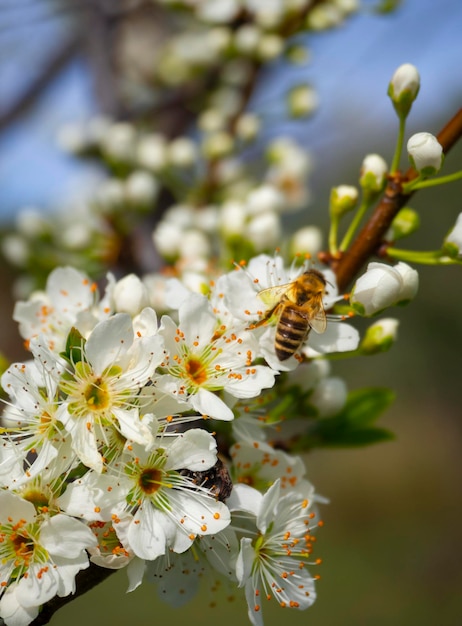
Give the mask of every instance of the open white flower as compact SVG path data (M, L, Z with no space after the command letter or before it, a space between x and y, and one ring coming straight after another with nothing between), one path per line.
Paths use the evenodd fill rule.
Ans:
M54 476L59 476L67 471L76 458L71 449L71 438L63 427L58 414L58 384L43 368L39 368L34 361L26 363L15 363L4 373L1 379L2 388L10 395L10 401L3 414L3 419L8 425L2 438L3 454L0 454L0 482L10 487L19 485L34 478L46 469L52 469ZM15 460L17 467L13 468L7 458L6 449L11 460Z
M55 355L39 342L31 344L34 355L50 373L58 377L60 389L67 397L59 406L59 418L72 438L72 446L83 464L102 472L103 460L100 449L101 444L110 440L110 431L114 429L125 438L147 445L153 440L151 431L141 418L139 402L139 393L149 380L162 359L162 338L158 335L143 336L139 329L135 335L131 318L128 314L119 313L97 325L84 345L80 346L80 354L75 358L76 362L67 366ZM155 317L154 311L148 309L144 311Z
M37 513L32 503L9 491L0 491L0 616L7 626L28 625L38 614L39 607L56 595L63 597L75 592L75 576L81 570L89 566L88 557L85 550L96 545L96 539L89 528L79 521L62 514L52 516Z
M270 288L278 288L293 282L308 269L308 265L284 267L283 259L278 256L272 257L263 254L251 259L247 267L239 271L234 271L222 276L218 283L224 295L224 304L237 319L245 320L248 327L263 317L266 312L264 303L259 297L260 291ZM320 334L310 332L306 345L302 350L310 349L316 354L352 350L356 348L359 342L359 334L351 325L344 323L333 323L333 319L328 317L326 331ZM272 321L252 331L258 339L260 354L273 369L279 371L293 370L299 363L295 355L282 362L277 357L275 351L275 338L278 320ZM327 270L321 270L327 284L326 292L323 298L323 306L327 310L339 299L334 272Z
M96 307L97 299L96 285L85 275L72 267L56 268L48 277L45 292L36 293L26 302L18 302L15 307L13 317L19 324L19 330L22 337L28 342L39 334L46 337L49 347L59 352L64 346L67 335L72 326L77 327L83 336L87 334L102 316Z
M276 481L263 496L259 492L244 485L237 485L231 498L230 507L235 511L243 511L255 516L257 532L254 538L245 535L241 540L241 550L235 567L239 585L245 588L249 619L254 626L263 626L262 607L263 601L275 598L280 606L287 608L305 609L312 605L316 598L314 579L305 566L311 559L313 538L312 533L317 524L316 513L313 509L315 499L314 488L305 481L302 488L291 490L283 495L281 491L280 482Z
M160 330L165 342L165 357L161 365L162 375L157 378L155 383L158 388L180 399L188 402L192 408L206 416L227 420L233 419L232 409L215 393L223 391L236 398L256 397L263 388L271 387L274 383L274 374L268 367L252 364L257 355L258 344L252 334L246 331L243 323L229 326L220 322L207 298L196 294L191 294L180 307L178 327L168 316L163 316Z

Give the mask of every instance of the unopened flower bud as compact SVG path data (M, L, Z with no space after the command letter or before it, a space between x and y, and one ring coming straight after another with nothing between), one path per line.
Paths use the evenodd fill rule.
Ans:
M191 229L183 234L180 251L181 257L189 261L193 261L196 259L202 259L210 256L211 252L211 248L209 239L201 230Z
M262 32L257 26L250 24L245 24L236 30L234 40L234 45L237 51L242 54L253 54L256 50L260 42Z
M462 213L460 213L457 218L456 222L454 226L446 237L444 244L444 249L448 255L452 258L456 258L462 256Z
M205 137L202 146L203 152L206 157L210 159L219 159L231 153L234 146L233 138L230 134L223 131L215 132Z
M382 191L385 185L388 168L386 161L379 154L369 154L364 158L360 172L360 184L365 194L368 194L374 196Z
M292 255L299 254L308 254L314 257L321 250L323 241L322 233L320 229L314 226L306 226L296 231L292 238L290 246Z
M186 137L178 137L171 142L168 147L168 159L171 164L178 167L190 167L195 163L197 156L196 144L190 139Z
M122 122L118 122L109 127L102 139L102 149L109 159L124 163L130 162L134 159L137 135L135 127L128 123Z
M414 298L418 291L419 279L418 272L413 268L404 262L400 262L393 267L399 273L402 279L402 284L397 303L400 304L406 304Z
M172 222L166 221L164 220L158 224L152 235L154 245L161 256L170 261L174 260L179 256L183 238L183 230Z
M142 207L147 207L153 204L157 196L159 189L158 181L148 172L139 170L140 171L134 171L127 179L125 183L125 191L127 199L130 204Z
M407 149L410 161L413 167L421 174L425 176L430 176L436 174L441 168L444 160L443 149L435 136L427 132L423 132L412 135L407 144Z
M380 312L389 306L409 301L416 294L418 286L418 272L406 264L401 262L394 267L381 263L373 262L368 265L367 270L356 282L350 298L350 302L354 309L359 315L370 316Z
M165 168L167 160L167 147L165 138L159 134L149 134L140 138L136 150L136 156L138 164L143 167L154 172L157 172Z
M413 233L420 227L420 218L418 213L414 210L408 207L405 207L400 210L393 220L391 225L385 237L386 240L391 241L396 241Z
M256 214L268 211L274 211L278 212L283 208L284 202L284 197L280 191L275 187L269 184L263 184L250 192L247 198L247 207L249 215L256 215Z
M331 189L329 208L331 216L339 217L352 210L355 208L358 200L358 191L356 187L347 185L340 185Z
M236 126L235 128L237 136L244 141L250 141L254 140L258 133L260 129L260 120L258 116L254 114L250 113L243 113L236 121Z
M388 94L399 117L407 117L412 105L418 94L420 87L420 77L417 68L413 65L408 63L400 66L395 72L389 84L388 90Z
M112 295L115 312L127 313L133 317L138 314L141 310L149 304L149 300L146 287L136 275L130 274L120 280L114 285Z
M261 36L258 46L257 53L258 57L263 61L269 61L281 55L283 51L284 47L284 40L279 36L275 34L269 33Z
M334 415L342 409L346 402L348 393L346 384L343 379L336 377L329 377L321 380L312 393L310 397L310 404L316 407L319 417L329 417Z
M222 205L219 218L220 220L220 228L225 238L229 238L235 236L242 236L245 226L247 213L245 205L237 201L229 201Z
M384 318L374 323L367 329L363 339L360 344L359 349L362 355L370 355L389 350L396 340L399 321L393 318Z
M279 217L274 211L266 211L255 216L248 224L246 230L246 236L253 244L257 252L274 249L280 241L281 237L281 227Z
M290 90L288 94L288 107L289 113L292 117L297 118L308 116L318 107L318 97L315 90L310 85L298 85Z

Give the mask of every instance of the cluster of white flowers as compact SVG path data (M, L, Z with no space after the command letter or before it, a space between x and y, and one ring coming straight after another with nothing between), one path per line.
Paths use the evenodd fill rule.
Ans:
M158 582L160 595L176 605L190 597L197 586L186 581L187 571L209 572L245 589L251 622L260 625L263 598L274 596L282 606L304 609L314 601L314 578L307 567L312 563L312 532L320 522L315 504L319 499L307 479L301 459L274 448L271 443L279 427L276 418L269 419L261 399L267 394L267 410L277 375L294 375L285 385L300 385L310 393L312 411L324 417L338 411L347 400L344 382L329 376L328 364L321 359L302 366L295 356L279 362L274 349L275 325L253 325L262 315L259 291L295 281L307 266L285 268L281 257L258 256L245 268L234 269L210 284L208 296L191 291L173 278L164 298L171 312L158 320L145 286L134 274L117 281L110 275L103 296L88 277L70 266L52 271L45 290L16 305L14 316L32 359L11 365L0 379L7 396L0 434L0 616L8 626L28 625L37 615L41 605L56 595L65 596L75 591L75 576L91 562L106 568L128 568L131 591L144 579ZM310 341L300 349L311 356L327 352L356 349L360 336L350 325L329 323L323 335L310 334ZM225 459L219 459L213 427L221 423L230 437ZM326 307L337 299L332 272L324 270L330 293L325 296ZM183 567L190 560L196 562L193 569Z

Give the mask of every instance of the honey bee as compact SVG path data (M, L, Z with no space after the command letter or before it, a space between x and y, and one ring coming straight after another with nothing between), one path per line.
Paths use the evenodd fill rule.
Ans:
M233 484L226 465L218 458L215 465L205 471L193 471L185 469L179 470L180 474L191 478L194 485L198 487L203 487L209 490L216 499L223 502L230 496L233 486Z
M314 269L306 271L293 281L289 283L264 289L258 293L258 297L269 307L262 319L249 328L255 328L268 323L272 318L277 318L275 341L275 349L276 355L280 361L284 361L293 356L307 337L311 329L318 333L322 333L326 330L327 322L323 302L327 283L322 273Z

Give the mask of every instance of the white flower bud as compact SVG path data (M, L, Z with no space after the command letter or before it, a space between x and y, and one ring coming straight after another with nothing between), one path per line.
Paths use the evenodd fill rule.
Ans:
M391 347L396 340L399 321L393 318L384 318L374 323L367 329L363 339L359 347L361 354L370 355L386 351Z
M274 211L278 212L283 208L284 202L284 197L280 191L273 186L268 184L264 184L256 188L248 194L247 201L247 207L249 215L256 215L256 214L268 211Z
M398 302L400 298L400 294L403 287L403 279L400 273L394 267L381 263L373 262L368 265L367 270L363 275L358 278L350 297L350 302L353 307L360 315L371 316Z
M171 260L177 258L180 252L184 234L182 229L172 222L162 221L153 232L152 237L154 245L160 255L166 259Z
M337 7L329 3L324 4L316 4L310 11L306 21L308 28L315 30L324 30L332 28L341 24L342 22L342 13Z
M134 159L136 139L136 130L132 124L120 122L114 124L108 128L102 139L102 148L104 153L111 159L122 162L130 162Z
M410 161L412 165L417 171L425 176L430 176L438 172L441 168L444 160L443 149L435 136L427 132L422 132L412 135L407 144L407 149Z
M385 160L378 154L369 154L363 160L360 172L360 184L363 189L371 193L377 193L383 190L386 181L386 177L388 170L388 166Z
M63 245L69 250L80 250L90 245L92 237L92 230L90 224L86 221L79 221L72 224L62 230L60 234Z
M239 6L236 0L206 0L196 4L198 5L196 9L198 17L206 21L214 23L226 23L232 20L238 12Z
M177 228L181 228L182 230L186 230L194 226L194 213L195 209L191 205L185 204L177 204L169 207L165 213L162 220L174 224Z
M394 268L400 275L402 279L402 285L397 302L398 303L406 303L413 299L418 291L419 280L418 271L403 262L399 262Z
M360 7L360 3L359 0L334 0L334 4L344 15L348 15L355 12L359 11Z
M200 230L191 229L183 234L181 243L180 252L181 257L190 261L199 258L209 257L211 253L211 249L210 242L206 235Z
M197 158L197 153L196 144L190 139L186 137L178 137L169 144L168 149L168 159L171 164L178 167L189 167L193 165Z
M318 107L318 97L316 92L310 85L300 85L291 89L288 94L288 107L290 115L296 118L308 116Z
M234 147L233 137L228 132L220 131L211 134L204 138L202 145L202 149L205 156L210 159L214 159L221 158L231 153Z
M229 48L231 43L232 33L230 29L224 26L222 27L217 26L217 27L212 28L206 32L207 44L214 52L216 55L224 52Z
M399 116L407 117L413 102L417 97L420 87L420 77L417 69L413 64L406 63L397 68L389 84L388 93Z
M352 210L356 207L359 195L356 187L348 185L340 185L331 189L329 209L331 215L339 217Z
M244 141L252 141L257 135L260 129L260 120L258 116L252 113L244 113L237 119L235 128L237 136Z
M343 379L336 377L330 377L320 380L310 397L310 402L318 411L319 417L329 417L336 414L342 409L346 402L348 393L346 384Z
M208 109L202 112L198 119L198 125L201 130L208 133L211 133L223 130L226 124L226 118L221 111L215 109Z
M159 134L152 134L141 137L136 148L136 158L139 165L155 173L160 171L166 166L167 158L167 147L165 138Z
M125 202L125 191L124 182L116 178L110 178L103 181L97 191L95 201L103 213L109 213L116 209L121 208Z
M241 26L236 30L234 38L234 44L238 52L244 54L252 54L256 51L260 41L261 35L261 30L256 26L250 24L246 24Z
M271 211L258 214L247 225L246 233L247 237L253 244L257 252L274 249L280 242L282 234L281 233L281 227L279 218L277 214Z
M308 254L315 257L322 248L323 242L323 236L321 230L314 226L306 226L296 231L292 238L290 246L292 255L299 254Z
M462 255L462 213L460 213L457 218L456 222L454 226L446 237L444 246L450 256L454 258Z
M247 213L246 208L243 204L237 201L229 201L222 205L220 213L220 229L225 237L242 236L244 231Z
M284 40L279 36L275 34L263 34L258 45L257 54L259 58L263 61L269 61L281 55L284 49Z
M139 206L148 206L153 204L157 197L159 186L157 181L149 172L143 171L135 171L125 180L125 191L128 202L131 204Z
M149 305L149 299L146 287L137 276L133 274L129 274L117 282L114 286L112 292L112 296L115 312L127 313L133 317L139 313L144 308Z
M11 264L17 267L25 266L30 256L30 250L28 244L24 238L18 235L7 235L1 242L1 249L4 256Z

